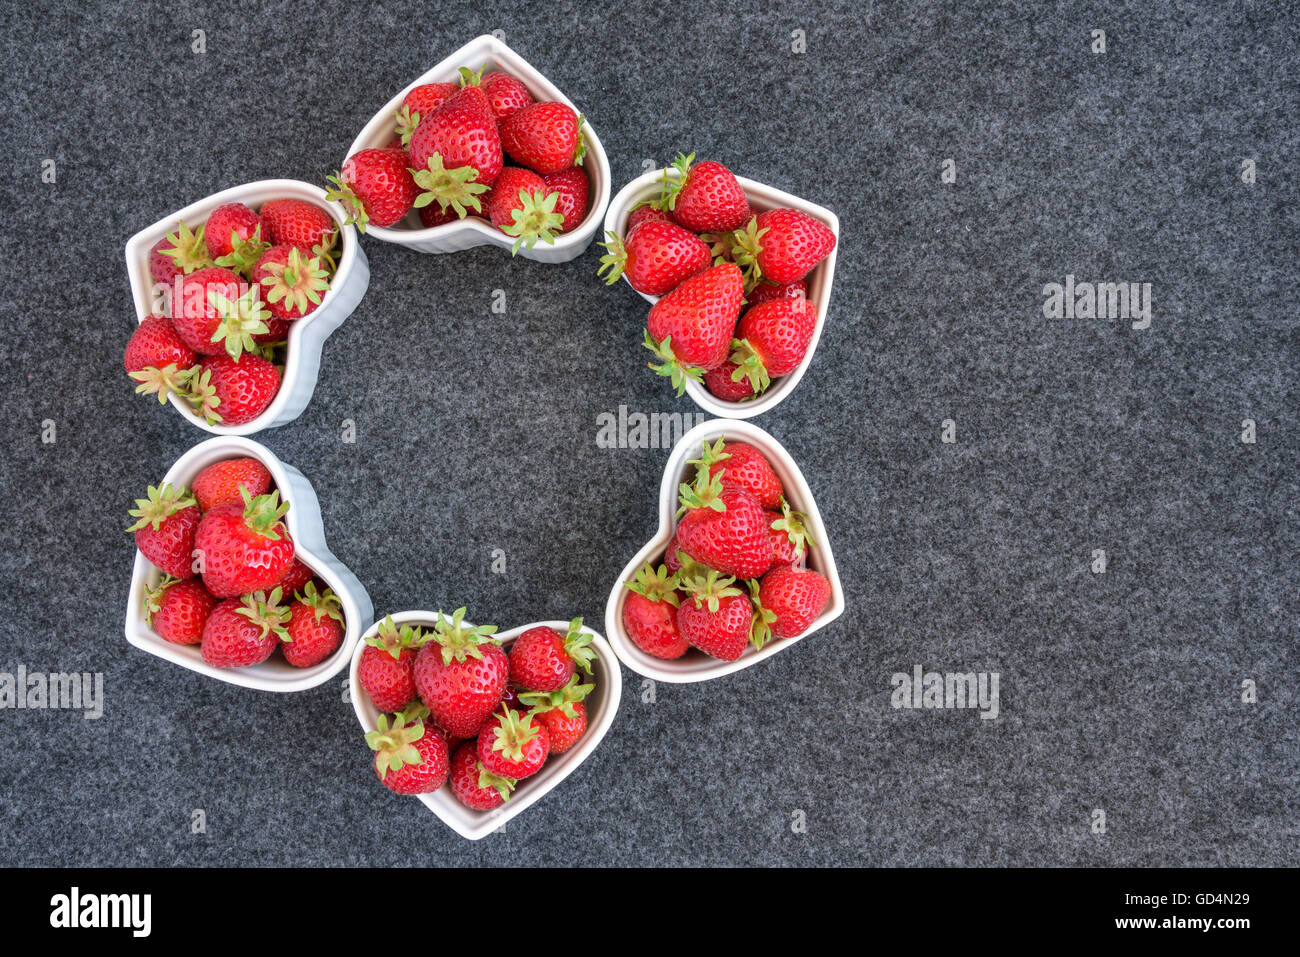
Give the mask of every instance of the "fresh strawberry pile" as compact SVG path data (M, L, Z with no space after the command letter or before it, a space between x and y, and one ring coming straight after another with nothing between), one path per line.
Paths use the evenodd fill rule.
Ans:
M749 444L718 439L713 445L705 443L692 484L681 484L678 522L659 566L647 563L629 583L622 616L625 633L643 652L662 659L678 659L693 648L725 661L737 660L751 645L758 650L771 639L796 637L804 633L823 611L831 596L829 581L806 564L809 549L816 546L804 525L804 516L789 507L781 481L760 451Z
M665 176L659 197L632 210L624 237L609 232L599 270L610 284L623 277L642 294L662 297L649 311L644 342L660 361L649 366L670 380L680 396L688 378L699 381L720 400L738 402L762 395L775 379L793 372L804 358L815 330L817 310L807 299L807 275L832 252L837 238L825 224L797 209L772 209L755 214L734 174L719 162L695 162L694 155L678 157L674 164L678 177Z
M352 155L331 179L334 189L329 195L351 209L351 220L364 232L367 225L394 226L414 208L424 229L474 216L483 219L515 240L511 252L533 247L538 241L553 245L555 237L578 227L588 212L589 181L582 165L585 149L582 133L583 118L567 105L557 101L536 102L520 79L501 71L476 72L462 66L459 81L424 84L408 91L395 117L394 138L383 148L364 149Z
M167 485L152 487L130 512L137 549L165 574L161 582L147 591L144 612L147 623L164 640L181 645L199 645L203 660L216 667L243 667L266 661L278 647L289 664L306 668L324 661L340 647L345 633L341 602L295 555L295 546L282 519L290 507L272 487L272 474L256 458L236 458L219 461L201 471L188 490Z
M388 616L367 640L359 661L358 680L381 714L377 729L366 735L378 777L385 786L399 794L431 793L449 782L453 794L466 807L489 811L507 801L518 782L539 772L549 757L570 750L588 729L585 699L594 689L594 683L582 681L581 671L590 679L595 651L579 617L573 620L565 633L541 625L524 631L505 649L493 636L496 627L465 625L463 607L447 619L440 611L431 629L397 624Z
M328 290L335 268L336 222L324 208L296 198L266 201L257 211L239 202L218 206L195 231L181 222L151 249L150 270L154 282L166 290L164 314L145 317L127 343L124 364L139 393L156 395L162 403L173 393L184 399L210 424L237 425L249 422L265 410L280 389L289 329L294 322L316 310Z

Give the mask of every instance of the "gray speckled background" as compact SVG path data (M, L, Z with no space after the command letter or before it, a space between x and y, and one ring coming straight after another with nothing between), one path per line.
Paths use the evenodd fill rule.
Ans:
M108 713L96 722L66 712L0 711L0 862L32 864L559 864L1297 864L1297 235L1297 18L1280 4L944 4L748 4L722 1L695 15L657 16L649 5L534 4L484 20L481 5L443 3L436 19L399 4L316 13L281 2L252 17L179 3L122 10L42 2L0 12L0 128L7 158L0 221L0 369L7 441L0 474L0 670L103 671ZM321 182L379 103L469 38L496 28L584 110L608 149L616 186L685 148L836 210L844 226L829 329L797 394L758 422L784 442L808 474L833 539L850 607L841 621L762 666L711 684L659 688L655 704L642 703L640 678L625 670L623 708L602 747L556 791L492 838L466 843L418 805L379 788L340 682L286 697L209 681L126 646L121 627L132 553L125 508L201 435L172 412L133 396L119 359L134 320L121 251L131 233L219 188L277 175ZM517 261L490 247L439 258L366 241L373 274L367 299L326 345L316 397L300 420L258 438L314 480L332 548L368 586L378 611L468 604L476 620L508 625L581 614L598 623L613 576L653 530L663 450L597 450L598 412L694 410L647 371L637 342L645 306L632 290L595 281L597 250L564 267ZM1002 716L892 710L889 676L915 665L1000 672ZM1156 318L1145 332L1106 320L1043 320L1040 289L1065 277L1152 283ZM491 547L506 549L511 576L488 573ZM190 835L191 808L206 810L207 834ZM1258 422L1257 444L1238 441L1243 418ZM1089 572L1092 549L1107 549L1108 572ZM943 418L957 422L957 445L938 441ZM1241 158L1258 161L1256 184L1240 181ZM488 312L496 288L507 291L507 316ZM1258 704L1241 703L1242 679L1258 682ZM337 440L345 418L358 423L355 446ZM194 28L207 30L207 55L190 52ZM1088 49L1094 28L1108 31L1104 56ZM807 31L807 53L790 54L792 30ZM41 183L42 159L56 159L57 184ZM57 422L58 442L39 442L45 418ZM957 162L957 183L939 182L946 157ZM1094 808L1106 811L1106 834L1089 829ZM793 810L806 812L807 834L791 832Z

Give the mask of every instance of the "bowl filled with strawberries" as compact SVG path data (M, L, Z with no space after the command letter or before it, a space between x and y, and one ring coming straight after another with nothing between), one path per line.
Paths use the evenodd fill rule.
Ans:
M761 183L737 176L716 161L697 161L693 154L679 156L672 167L646 173L627 184L610 202L604 224L606 252L599 271L611 285L622 278L650 304L642 343L655 355L649 366L712 415L746 419L772 409L794 390L810 364L826 324L837 253L839 221L832 211Z
M415 796L462 837L475 840L489 834L551 791L593 752L612 724L621 696L621 682L617 659L602 635L583 625L582 619L536 622L498 633L494 626L476 626L465 620L464 607L452 613L409 611L392 614L370 627L353 653L350 674L351 700L370 749L372 772L390 792Z
M342 670L374 614L370 599L357 578L327 549L317 495L304 475L252 440L234 436L209 439L193 447L130 509L136 552L126 613L125 634L130 644L181 666L230 683L263 690L298 691L317 686Z
M634 671L656 680L685 684L716 678L759 663L836 620L845 610L844 595L825 528L809 486L795 461L774 437L749 422L714 419L696 426L681 437L666 463L660 490L660 525L654 538L628 563L612 589L606 608L605 628L618 658Z
M370 236L428 253L451 253L488 243L540 262L564 263L581 255L594 239L610 196L610 165L598 137L572 102L551 82L496 36L483 35L466 44L416 79L381 108L352 143L342 168L332 177L333 192L350 210L350 219Z
M126 244L126 261L138 323L126 346L124 365L138 392L172 404L186 419L207 432L222 435L245 435L292 421L304 410L314 392L324 340L354 311L368 287L369 269L345 210L314 185L292 180L265 180L228 189L184 208L134 235Z

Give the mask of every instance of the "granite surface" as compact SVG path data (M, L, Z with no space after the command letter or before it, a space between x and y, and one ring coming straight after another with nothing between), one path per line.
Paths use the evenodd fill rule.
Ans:
M666 18L657 4L440 4L436 19L403 4L235 7L30 3L0 11L0 46L10 77L0 90L6 181L0 204L0 399L8 436L0 470L0 671L103 673L104 716L57 710L0 710L0 864L1298 865L1297 482L1298 25L1284 3L749 4L723 1ZM121 250L134 231L220 188L273 176L324 182L365 120L397 89L473 36L496 29L582 108L608 149L615 186L687 149L836 211L844 227L828 331L797 393L757 422L786 445L808 477L831 535L849 605L840 621L760 666L712 683L654 688L624 669L623 705L603 746L554 792L492 837L466 843L415 802L377 785L341 680L289 697L243 690L183 670L128 646L121 633L133 550L125 509L202 435L172 411L134 396L120 361L134 318ZM373 279L364 302L326 344L317 394L299 420L257 438L313 480L332 549L366 584L378 612L468 605L475 620L510 625L580 614L599 623L613 578L654 528L665 449L598 449L596 416L605 411L695 411L647 370L638 341L645 305L629 288L596 281L597 248L561 267L516 260L494 248L431 257L366 239ZM915 668L999 673L1000 715L891 707L891 676ZM1044 286L1075 281L1151 283L1152 323L1043 317ZM491 549L505 550L508 574L490 572ZM495 289L505 290L507 313L489 311Z

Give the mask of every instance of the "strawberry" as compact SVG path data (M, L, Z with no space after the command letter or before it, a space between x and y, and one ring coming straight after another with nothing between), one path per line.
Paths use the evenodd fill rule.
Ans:
M244 354L237 361L226 355L207 356L201 360L199 374L192 380L189 397L197 412L210 424L239 425L253 420L264 411L274 398L279 389L281 380L280 371L269 361L254 354Z
M735 233L735 243L738 251L737 262L746 272L746 287L753 290L762 279L779 284L791 283L802 279L835 248L835 234L825 225L802 211L783 208L761 212Z
M277 588L269 594L261 591L222 601L212 610L204 626L200 648L203 660L216 667L244 667L260 663L268 659L282 639L286 636L285 626L290 612L280 605L281 591Z
M203 629L209 615L217 603L198 580L193 578L182 581L167 575L156 585L146 590L145 620L162 639L175 644L194 645L201 641Z
M523 714L510 709L503 709L491 716L477 736L477 752L479 761L484 769L498 776L518 780L531 776L541 769L549 754L550 738L544 726L530 713Z
M515 111L500 122L500 139L503 148L515 161L545 176L582 163L585 147L581 130L584 119L567 105L556 101L546 101L531 104Z
M679 396L684 392L686 378L702 379L702 374L725 362L743 297L743 284L740 270L733 264L725 263L708 269L684 281L652 306L648 318L644 344L663 361L659 366L650 365L658 374L669 378Z
M753 388L741 367L728 359L721 365L704 374L703 383L710 393L723 401L734 402L742 401L756 395Z
M685 484L680 485L681 518L676 534L680 551L708 568L740 578L756 578L769 568L773 557L766 516L759 501L752 493L734 485L725 485L721 476L711 476L704 466L699 466L694 486Z
M328 273L319 259L296 246L281 244L270 247L259 259L250 274L253 283L262 285L261 294L266 307L273 317L284 320L295 320L314 311L329 288Z
M240 276L225 267L214 266L200 269L184 277L179 284L176 299L172 304L172 325L181 341L193 352L202 355L222 353L237 348L241 351L248 346L250 333L267 331L257 307L261 302L246 298L250 291L256 296L255 290L245 284Z
M440 611L429 639L420 648L414 667L414 677L419 696L437 724L455 736L467 738L476 735L498 704L505 689L509 672L509 661L498 643L489 637L496 631L494 626L469 627L463 624L465 608L456 609L449 621Z
M731 661L738 659L750 643L754 619L754 605L742 590L733 585L734 577L720 578L718 571L710 570L705 574L683 582L688 594L677 610L677 623L682 636L694 647L716 658Z
M196 354L183 342L169 319L159 315L150 315L141 321L128 342L124 357L124 364L129 377L138 383L135 391L139 394L156 394L162 404L173 391L183 393L196 360Z
M806 526L806 516L799 512L792 510L783 497L781 503L781 511L767 511L767 517L772 520L769 524L769 536L773 544L773 568L785 565L800 565L805 561L809 545L816 544Z
M531 709L535 719L549 734L549 754L554 755L566 752L581 738L587 728L587 715L584 699L594 689L594 685L579 683L580 679L576 675L562 688L552 692L528 692L520 696L523 704Z
M676 530L674 528L674 532L666 548L664 556L664 564L669 574L674 575L681 569L682 565L680 557L680 550Z
M568 683L579 666L589 675L595 653L591 645L592 635L582 628L582 617L571 620L566 635L544 625L528 629L517 637L509 650L510 681L522 689L538 692L556 691Z
M200 509L206 512L219 505L242 502L242 490L246 489L254 497L265 494L270 488L272 477L269 471L261 461L252 457L238 457L219 461L201 470L191 484L191 490ZM290 596L293 592L286 589L285 594Z
M380 715L376 729L365 734L367 745L375 752L374 767L382 783L393 792L405 795L432 793L442 787L447 781L450 768L446 739L422 719L408 717L407 713L395 714L390 728L387 715Z
M693 153L688 156L679 154L673 165L679 175L675 178L669 177L666 170L658 206L669 211L678 224L695 233L733 231L743 226L752 214L743 190L731 171L720 162L706 161L695 164Z
M629 235L637 226L647 222L656 222L675 223L671 214L651 202L637 207L630 213L625 230L625 235Z
M340 171L327 178L332 185L327 194L327 199L340 202L348 212L347 223L354 224L364 234L368 225L387 227L399 222L409 211L416 200L418 191L409 169L407 154L399 149L372 149L360 150L346 159Z
M763 279L746 295L746 305L750 308L770 301L786 299L807 299L807 284L802 278L793 282L782 284L776 284Z
M490 190L483 198L482 211L496 227L516 239L512 247L512 255L522 246L531 249L539 239L551 245L563 222L563 215L555 211L560 196L557 192L547 193L543 178L529 170L508 166L500 174Z
M333 251L339 236L339 228L332 216L324 209L312 202L288 198L268 201L261 206L259 213L267 229L266 238L274 245L288 245L296 247L308 255L319 258L324 263L333 264Z
M281 503L278 491L255 497L241 487L241 501L219 505L203 514L195 536L195 547L201 554L203 580L210 593L219 598L229 598L277 586L293 562L295 545L282 518L289 508L289 503Z
M375 634L367 638L358 665L358 680L377 708L384 712L395 712L404 708L418 697L414 677L414 665L418 648L427 639L423 631L410 625L397 626L389 615L380 624Z
M634 289L647 295L660 296L672 291L685 280L708 269L712 263L708 246L696 235L673 223L661 222L646 222L632 229L623 241L613 232L607 232L608 240L603 244L609 252L601 258L600 274L609 269L606 284L612 284L624 275Z
M739 321L730 359L744 370L741 374L759 394L770 386L772 378L788 374L796 369L806 354L816 327L816 307L806 299L784 299L763 303L748 310Z
M314 577L313 571L299 559L296 557L279 583L285 597L296 597ZM385 709L391 711L398 709Z
M559 233L567 233L582 223L587 213L589 192L589 182L586 172L578 165L544 176L545 193L558 192L559 198L555 210L563 217L559 229Z
M417 212L423 228L430 228L461 220L453 208L443 209L434 201L428 205L418 208Z
M410 165L415 170L414 181L421 191L414 203L419 208L436 201L442 209L452 208L462 219L470 207L476 212L482 210L479 194L487 191L501 173L504 164L500 137L495 120L482 89L471 85L455 94L421 121L410 141Z
M267 332L251 334L255 345L277 347L287 345L288 335L292 321L272 316L264 320L267 327ZM259 355L268 359L274 358L265 347L257 350Z
M499 122L520 109L532 104L534 101L526 86L516 77L500 71L494 71L484 76L481 68L476 74L463 66L460 70L462 86L477 85L483 90L494 117Z
M486 770L478 759L476 741L466 741L457 748L451 760L450 783L453 794L463 805L476 810L493 810L508 800L516 782L512 779L500 777Z
M624 603L622 622L627 635L639 649L657 658L675 659L684 655L689 646L677 627L676 613L680 603L680 596L677 591L677 577L661 564L656 572L649 563L636 573L634 581L626 583L629 593Z
M782 483L761 451L749 444L740 442L728 442L721 437L712 445L705 441L700 457L687 463L707 466L711 477L720 475L724 486L735 486L743 489L755 496L764 509L777 509L783 500L784 491Z
M288 636L281 648L284 657L292 665L298 667L311 667L325 660L339 648L344 635L344 620L340 599L328 588L319 594L313 582L309 582L299 597L289 605L290 615L286 630Z
M758 587L758 597L761 607L768 613L756 625L756 634L760 636L756 643L760 646L768 631L773 636L781 638L795 637L804 633L822 612L830 598L830 585L825 577L813 570L799 567L781 566L773 569L763 576Z
M197 529L201 521L200 511L193 496L185 490L165 484L160 487L150 486L147 490L147 498L135 500L136 508L130 510L129 515L137 520L126 530L134 532L136 547L151 562L173 578L184 580L194 577L196 572L192 565L192 554L196 544Z
M192 232L184 223L178 221L176 230L166 234L164 238L153 246L150 253L150 272L155 282L171 288L176 277L186 275L199 269L212 265L212 258L203 237L204 227L200 226L196 232Z
M435 82L417 86L411 89L405 96L395 118L398 147L406 148L422 117L427 116L461 88L456 82Z
M259 215L244 204L236 202L222 205L212 211L204 227L206 244L215 264L245 274L269 244L266 240L266 228Z

